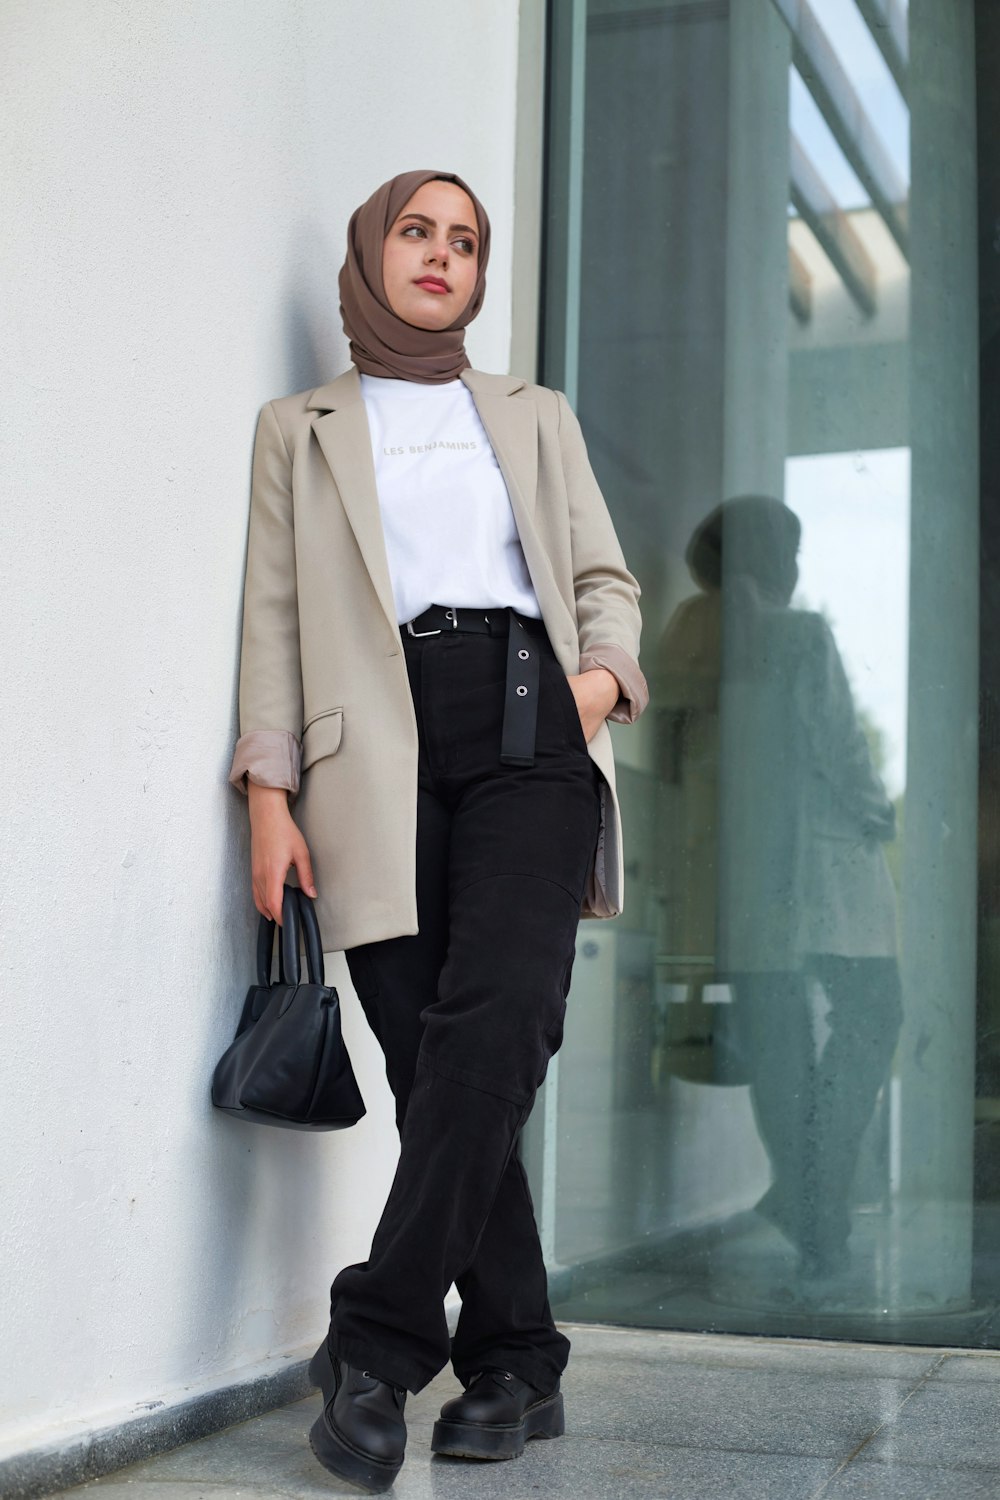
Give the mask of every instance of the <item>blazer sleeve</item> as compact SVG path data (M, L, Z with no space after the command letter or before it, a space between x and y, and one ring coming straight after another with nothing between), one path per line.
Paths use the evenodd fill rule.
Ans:
M633 723L649 703L648 687L638 662L641 620L638 604L641 592L637 581L627 567L610 514L590 464L580 424L564 393L556 390L561 455L569 503L574 586L578 620L581 672L604 666L617 678L621 695L607 717L619 723Z
M271 402L260 413L254 447L246 570L244 585L239 681L239 735L227 780L247 795L247 779L259 785L283 788L293 795L299 790L301 767L301 734L303 710L290 457Z

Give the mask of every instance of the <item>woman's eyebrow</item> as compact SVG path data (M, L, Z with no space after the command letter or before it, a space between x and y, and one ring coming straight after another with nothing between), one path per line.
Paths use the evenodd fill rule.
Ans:
M430 227L436 227L436 221L429 217L416 212L404 212L399 218L412 218L420 221ZM456 223L450 226L450 231L459 230L475 234L479 232L470 226Z

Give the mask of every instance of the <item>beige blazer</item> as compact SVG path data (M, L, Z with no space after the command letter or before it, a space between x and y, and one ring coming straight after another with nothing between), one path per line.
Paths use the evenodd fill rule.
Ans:
M418 931L415 886L418 737L386 555L367 414L354 365L319 389L269 402L260 413L254 453L240 659L238 739L228 780L246 793L246 780L283 788L312 856L321 934L328 952ZM529 572L556 656L568 675L599 665L612 670L623 691L610 717L631 723L645 706L649 694L638 661L640 632L639 585L627 568L610 517L589 463L579 424L563 394L512 376L463 371L505 479ZM604 722L588 745L602 776L600 834L581 916L614 917L623 909L622 838L610 731Z

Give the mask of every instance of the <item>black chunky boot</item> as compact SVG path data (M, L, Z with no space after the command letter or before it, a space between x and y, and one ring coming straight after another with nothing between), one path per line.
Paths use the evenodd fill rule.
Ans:
M512 1459L522 1454L527 1440L532 1437L549 1438L561 1436L565 1430L563 1399L558 1387L547 1395L510 1373L498 1370L486 1370L473 1377L464 1394L445 1403L433 1430L431 1448L435 1453L457 1457L487 1460Z
M333 1355L325 1339L308 1366L310 1379L323 1390L324 1408L309 1432L310 1443L317 1460L332 1473L371 1492L382 1492L391 1486L402 1465L406 1442L406 1429L403 1414L407 1391L380 1379L368 1371L356 1370Z

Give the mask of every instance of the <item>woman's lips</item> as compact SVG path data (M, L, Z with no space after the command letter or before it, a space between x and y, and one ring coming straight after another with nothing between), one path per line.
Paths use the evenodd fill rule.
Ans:
M426 290L444 295L449 289L442 283L432 279L420 279L415 284Z

